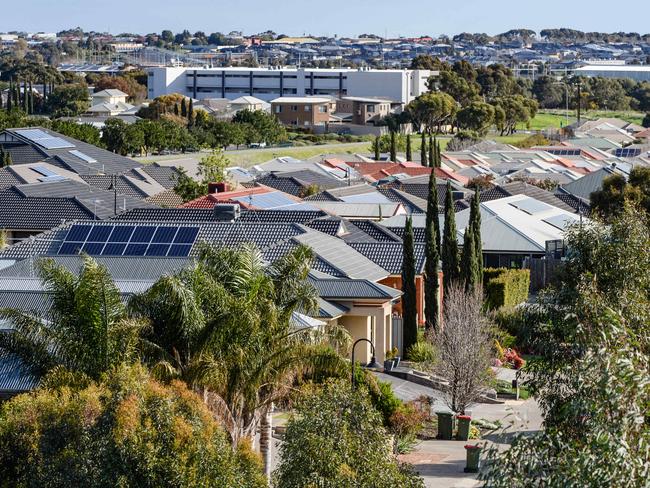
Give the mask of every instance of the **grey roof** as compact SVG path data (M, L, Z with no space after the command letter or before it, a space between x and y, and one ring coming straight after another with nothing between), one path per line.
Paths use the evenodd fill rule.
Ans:
M374 281L382 279L388 276L388 272L348 246L343 240L315 231L311 231L295 236L295 240L312 248L315 253L322 259L341 272L346 276L350 278L359 278L372 280Z
M502 189L511 195L516 195L523 194L531 197L548 204L567 211L573 212L575 209L568 205L554 194L538 187L521 181L513 181L513 182L502 185Z
M378 265L392 274L399 274L402 272L403 252L403 244L400 242L353 242L348 245ZM415 244L414 248L415 254L416 273L420 274L424 271L425 257L425 246L422 244Z
M172 258L140 257L133 259L129 257L109 257L95 256L94 259L101 265L105 265L114 280L156 281L160 276L169 275L186 267L194 261L190 258ZM15 277L19 278L34 277L35 262L25 259L0 271L0 277ZM67 256L48 256L58 264L76 274L80 272L84 259L80 256Z
M91 218L93 214L79 201L70 198L56 197L50 198L26 197L13 187L9 189L0 190L0 228L9 229L42 230L50 229L67 221Z
M392 232L387 228L373 221L367 220L349 220L352 224L370 236L373 240L377 241L396 242L401 242L401 238Z
M341 186L342 182L336 179L320 173L307 169L303 170L278 173L280 172L271 173L256 180L256 182L296 196L301 196L302 191L307 187L313 184L317 185L320 189L335 188Z
M142 198L149 196L144 192L129 182L129 180L122 175L121 175L115 179L115 185L119 194L133 196L131 197ZM104 190L109 190L113 182L113 175L81 175L81 178L92 187Z
M310 278L310 280L317 290L320 297L326 299L338 299L342 300L359 299L394 299L402 295L401 291L364 279L320 279Z
M125 157L41 127L33 127L29 129L42 131L53 137L57 137L69 143L72 147L53 149L47 149L21 135L17 131L22 129L8 129L4 131L12 136L14 142L4 142L1 144L12 153L13 164L31 163L48 158L56 159L62 166L79 174L121 174L129 171L133 168L140 167L140 163ZM94 163L89 163L69 152L73 150L77 150L97 161ZM32 151L21 149L24 153L19 153L16 149L16 157L13 156L15 148L24 146L31 147ZM38 153L42 156L37 158Z
M9 396L29 391L38 386L38 379L30 373L19 358L8 353L0 351L0 397L5 396ZM13 333L9 331L0 331L0 333Z
M177 168L173 166L161 166L156 163L142 166L139 170L144 172L161 185L167 189L173 189L176 184L178 177L180 174ZM137 176L137 172L131 171L128 176Z
M325 300L319 297L318 300L318 306L319 308L318 317L323 318L328 318L333 319L345 314L349 309L341 304L331 301Z
M602 189L603 180L616 172L622 174L618 170L607 167L602 168L583 176L577 180L561 186L566 192L587 200L590 200L591 193Z

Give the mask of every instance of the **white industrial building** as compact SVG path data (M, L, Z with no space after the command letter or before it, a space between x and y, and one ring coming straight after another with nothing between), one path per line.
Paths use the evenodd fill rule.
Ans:
M244 96L252 96L267 101L283 96L309 96L326 95L333 96L380 97L404 104L427 91L426 82L431 75L437 73L426 70L380 70L344 68L340 69L282 68L254 68L236 67L214 68L193 68L173 67L148 69L148 97L152 99L165 94L178 93L197 99L216 98L235 99Z
M626 78L638 81L650 81L650 65L589 65L578 68L574 71L574 74L580 76L595 77L618 78Z

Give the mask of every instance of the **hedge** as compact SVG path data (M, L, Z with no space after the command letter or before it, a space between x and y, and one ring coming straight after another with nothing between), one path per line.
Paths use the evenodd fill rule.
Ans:
M528 297L530 282L530 271L526 269L488 268L484 270L483 280L487 306L491 309L496 309L504 306L509 307L514 306L526 301Z

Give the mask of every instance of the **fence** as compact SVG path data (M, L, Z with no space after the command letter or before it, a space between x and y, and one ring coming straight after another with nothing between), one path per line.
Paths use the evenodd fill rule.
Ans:
M562 260L547 256L543 258L530 258L525 260L524 267L530 270L530 291L534 293L544 288L553 280L562 262Z

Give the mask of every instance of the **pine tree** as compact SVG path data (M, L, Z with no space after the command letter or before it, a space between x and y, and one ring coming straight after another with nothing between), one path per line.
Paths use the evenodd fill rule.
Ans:
M407 133L406 142L406 160L408 161L412 161L411 139L410 134L409 133L408 135Z
M429 136L429 154L428 158L429 166L433 168L434 166L435 168L435 146L433 140L431 136Z
M447 180L447 186L445 200L445 217L444 226L442 247L441 251L444 289L447 289L451 283L456 282L459 278L460 273L459 262L459 258L454 206L451 183Z
M376 135L373 146L374 152L374 157L375 161L379 161L381 157L380 150L380 137Z
M403 353L407 353L411 347L417 342L417 307L416 296L415 273L414 242L412 220L410 216L406 220L404 232L403 247L402 280L402 289L403 293L401 301L402 303L403 327Z
M194 114L193 99L190 98L187 117L188 119L188 127L192 127L194 124Z
M428 166L427 161L427 154L426 137L424 133L425 132L422 132L421 139L420 155L421 161L421 165L424 166Z
M183 117L187 117L187 107L186 102L184 97L181 101L180 110L180 115Z
M461 261L461 279L467 291L473 290L477 285L476 279L477 273L477 265L475 257L476 255L474 250L475 244L475 240L473 234L473 227L469 222L464 233L463 247Z
M13 100L12 101L13 95L13 82L10 78L9 92L8 90L7 101L7 111L11 111L12 110Z
M477 283L482 283L483 279L483 261L482 248L481 225L480 202L480 197L478 188L477 187L472 203L472 209L473 217L469 217L473 226L472 233L475 241L474 246L474 251L476 255L477 271Z
M429 179L426 220L425 229L425 277L424 279L426 330L436 332L439 325L439 278L440 240L438 210L438 197L436 180L433 170Z
M392 162L396 162L397 158L396 149L396 139L395 132L391 131L390 134L390 159Z
M439 141L436 141L436 166L434 167L440 168L442 163L441 156L441 150Z

